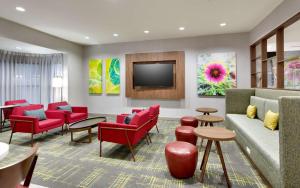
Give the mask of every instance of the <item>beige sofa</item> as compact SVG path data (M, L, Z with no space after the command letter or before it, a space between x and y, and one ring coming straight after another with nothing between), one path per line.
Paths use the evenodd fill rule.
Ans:
M225 125L226 127L235 131L237 135L236 140L273 187L300 187L300 92L298 91L277 90L265 89L231 89L226 91L226 112ZM279 130L271 131L263 126L264 115L269 110L279 112ZM253 104L257 106L258 115L257 119L251 119L246 117L246 110L249 104Z

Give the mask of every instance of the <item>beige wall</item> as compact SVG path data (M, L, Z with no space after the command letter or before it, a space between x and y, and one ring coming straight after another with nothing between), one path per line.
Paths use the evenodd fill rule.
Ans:
M209 36L194 37L174 39L154 40L149 41L133 42L111 44L90 46L84 47L84 77L84 97L91 112L108 114L113 113L120 113L129 112L129 108L148 106L159 102L163 108L162 111L162 115L168 117L187 115L193 115L195 112L195 108L202 106L212 106L219 109L219 114L224 115L225 100L224 97L198 97L197 95L196 68L197 58L200 53L213 52L236 52L237 62L237 82L239 88L250 88L250 61L248 44L249 38L249 33L240 33L238 34L229 34ZM185 99L181 100L140 100L128 98L125 97L125 54L129 53L146 52L163 52L166 51L185 51ZM110 57L118 57L121 61L121 91L120 95L114 96L104 94L97 96L88 95L88 60L91 58L100 58L104 59ZM106 81L104 77L102 81ZM105 83L102 84L105 88Z
M79 105L84 104L83 91L82 93L83 87L83 80L81 76L82 74L82 55L83 47L74 43L52 36L19 24L0 18L0 37L3 37L15 40L32 44L52 49L60 51L64 53L66 58L66 61L68 69L68 98L69 102L75 105Z

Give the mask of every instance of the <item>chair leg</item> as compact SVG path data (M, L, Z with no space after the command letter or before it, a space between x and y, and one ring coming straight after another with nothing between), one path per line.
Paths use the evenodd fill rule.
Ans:
M99 155L101 158L102 154L102 131L100 127L99 131L100 137L100 151Z
M100 151L99 155L101 158L102 154L102 141L100 139Z
M151 138L148 132L147 135L149 139L150 143L152 143Z
M15 122L14 122L12 126L11 134L10 136L9 145L11 143L12 137L14 132Z
M157 124L155 125L158 133L159 133L159 130Z
M62 125L61 135L63 136L64 129L64 125Z
M32 132L31 137L31 147L33 147L33 136L34 134Z
M35 156L30 166L30 168L26 176L23 186L25 187L29 187L31 180L34 170L38 157L38 155L35 155Z
M132 156L134 163L135 161L135 156L134 155L132 146L128 137L127 131L126 130L125 135L127 140L128 146Z
M13 133L13 129L10 136L9 145L11 142L12 138L14 131Z
M147 145L149 145L148 136L146 134L146 139Z

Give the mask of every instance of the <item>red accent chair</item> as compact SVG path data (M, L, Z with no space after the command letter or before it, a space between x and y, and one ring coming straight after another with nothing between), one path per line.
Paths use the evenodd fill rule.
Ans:
M148 110L149 110L149 116L150 120L151 120L147 126L148 128L148 133L155 125L158 133L159 133L158 127L157 124L160 111L160 105L153 105L151 106L150 106ZM132 113L135 112L139 112L143 110L144 109L132 109Z
M194 145L196 145L197 141L197 136L194 134L193 130L194 132L194 127L190 126L181 126L177 127L175 131L176 139L178 141L184 141L190 143Z
M189 116L185 116L180 119L182 127L183 126L191 126L196 128L197 126L198 128L198 121L195 117Z
M132 155L133 160L135 161L135 159L133 151L133 147L137 144L146 136L147 136L147 126L150 120L149 117L149 111L147 110L143 110L135 115L132 119L129 124L124 124L124 118L127 116L123 115L118 115L116 120L116 124L115 122L102 122L98 124L98 138L100 142L100 158L102 155L102 143L103 141L115 143L124 145L128 146L130 151Z
M5 101L4 105L6 106L10 105L14 105L19 104L28 103L28 101L24 99L19 99L21 100L17 100ZM13 110L13 108L8 108L10 109L3 109L4 121L3 119L2 124L1 126L3 127L6 120L8 120Z
M10 118L10 122L12 131L11 134L9 142L10 145L13 134L13 133L17 132L26 133L31 133L31 145L33 145L33 138L34 134L36 134L44 132L61 126L63 131L64 119L64 112L52 111L45 112L47 119L45 120L39 121L38 118L30 116L26 116L24 115L24 111L29 110L34 110L43 109L43 105L28 105L30 106L15 107Z
M65 115L65 123L68 125L75 122L89 118L88 117L88 108L86 107L76 106L72 106L72 112L61 110L58 109L58 106L61 106L70 105L66 102L57 102L55 103L50 103L49 102L47 111L63 111Z
M165 150L165 155L167 163L168 168L172 176L179 179L192 177L194 174L197 165L198 157L198 152L197 147L189 143L180 141L176 141L170 143L166 145Z

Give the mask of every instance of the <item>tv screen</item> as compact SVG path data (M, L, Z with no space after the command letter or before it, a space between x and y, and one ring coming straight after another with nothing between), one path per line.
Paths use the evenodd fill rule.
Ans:
M133 83L134 87L173 87L174 85L173 70L173 66L175 63L175 61L173 62L174 61L166 63L167 62L141 63L134 63L133 66Z

